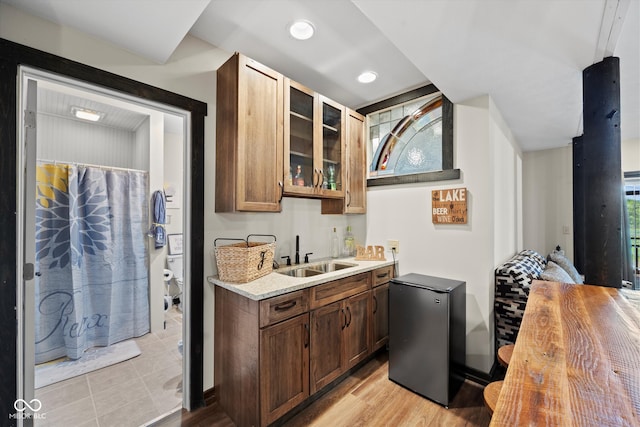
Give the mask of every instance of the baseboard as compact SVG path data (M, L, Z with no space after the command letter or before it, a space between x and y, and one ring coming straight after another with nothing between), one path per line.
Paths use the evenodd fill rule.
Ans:
M205 407L208 406L213 405L217 400L215 393L215 386L211 388L206 390L205 390L203 394L204 396Z

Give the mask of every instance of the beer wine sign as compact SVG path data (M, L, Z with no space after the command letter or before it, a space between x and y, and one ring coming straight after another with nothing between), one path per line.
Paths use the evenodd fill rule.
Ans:
M432 222L435 224L467 224L467 188L455 188L451 189L432 190Z

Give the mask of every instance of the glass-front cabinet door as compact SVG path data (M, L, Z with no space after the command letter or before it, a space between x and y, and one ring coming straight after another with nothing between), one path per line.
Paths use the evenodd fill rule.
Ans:
M321 136L318 134L318 140L322 142L318 144L318 151L316 155L322 161L317 165L321 181L319 187L319 192L325 197L343 197L345 188L345 141L344 136L345 108L341 105L336 103L319 94L319 108L321 115Z
M340 105L289 79L285 79L284 120L284 194L312 197L343 197L344 165L345 154L343 129L345 109Z
M315 173L314 123L316 118L317 103L315 93L309 89L289 79L285 79L285 85L284 146L284 172L285 194L313 195L318 178Z

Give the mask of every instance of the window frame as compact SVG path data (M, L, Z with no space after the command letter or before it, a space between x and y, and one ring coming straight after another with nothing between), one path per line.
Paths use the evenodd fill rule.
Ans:
M442 170L402 175L394 175L372 178L367 178L367 187L372 187L386 185L408 184L413 183L451 180L460 179L460 169L453 169L453 103L442 93ZM389 98L358 109L357 112L365 116L374 112L390 108L399 104L403 104L422 97L433 94L440 91L435 85L430 84Z

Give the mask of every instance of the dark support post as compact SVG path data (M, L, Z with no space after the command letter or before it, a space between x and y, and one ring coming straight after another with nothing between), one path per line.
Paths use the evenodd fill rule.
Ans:
M573 138L573 218L574 240L574 264L579 272L585 272L585 240L586 236L585 229L585 216L584 212L585 200L585 180L583 163L584 161L583 148L583 136Z
M574 175L582 176L584 180L574 184L574 191L584 193L583 204L574 206L574 216L583 215L576 223L584 226L584 241L582 253L583 271L587 283L620 288L622 279L622 222L622 205L621 201L622 183L621 158L620 107L619 58L609 57L583 70L583 105L584 133L582 137L582 167ZM574 172L576 160L574 152Z

